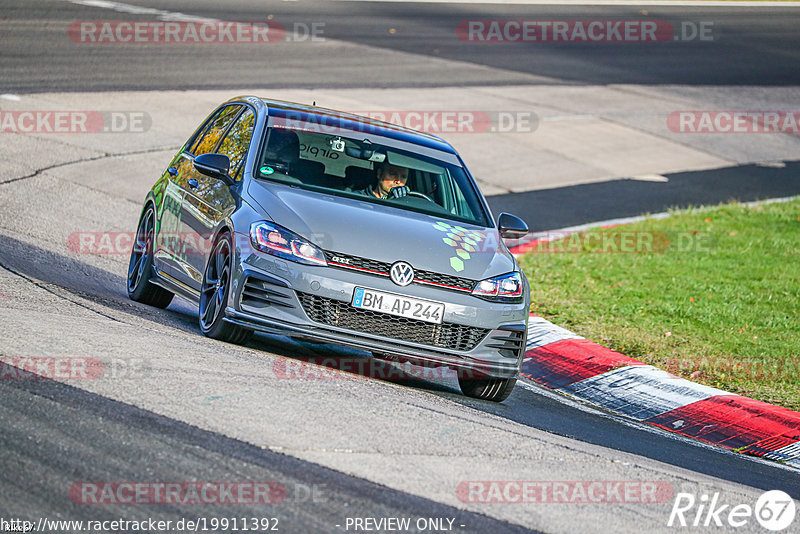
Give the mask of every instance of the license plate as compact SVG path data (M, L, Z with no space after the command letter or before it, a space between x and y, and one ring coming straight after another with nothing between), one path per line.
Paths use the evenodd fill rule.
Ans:
M424 300L391 293L357 287L354 292L352 304L355 308L365 309L437 324L441 324L444 312L444 303Z

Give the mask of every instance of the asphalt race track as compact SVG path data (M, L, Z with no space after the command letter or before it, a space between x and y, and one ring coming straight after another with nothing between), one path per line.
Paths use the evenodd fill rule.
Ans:
M494 133L454 138L468 163L473 154L494 210L522 214L536 230L547 230L701 203L786 197L799 194L797 134L685 138L648 123L649 102L664 109L795 109L800 95L800 7L714 7L372 2L368 1L133 0L123 3L88 0L5 0L0 3L0 110L85 108L147 110L153 126L148 133L69 135L0 133L0 358L89 358L105 371L92 380L22 376L12 364L0 366L0 521L25 520L47 532L102 531L50 521L172 521L170 528L105 526L106 531L204 531L186 523L204 521L205 531L234 532L233 518L277 522L279 532L675 532L764 532L754 517L745 526L667 526L678 492L728 505L754 504L764 491L778 489L800 500L800 475L796 470L707 446L611 416L529 384L519 384L507 401L497 405L462 397L455 379L397 365L377 376L359 376L358 369L371 368L369 353L260 335L242 347L202 337L194 308L177 298L165 311L130 302L125 292L126 253L82 254L69 247L70 236L79 231L133 232L144 194L191 130L223 96L252 91L335 99L358 110L371 93L391 107L434 99L441 110L460 108L450 95L469 90L487 101L503 93L503 106L532 92L531 102L542 102L542 136L585 120L605 132L636 131L655 154L663 147L682 157L681 164L651 163L635 147L595 147L596 168L556 152ZM455 36L461 20L642 19L713 24L714 40L653 43L464 43ZM69 39L68 28L77 21L191 20L278 21L296 36L268 46L155 44L90 45ZM649 499L638 493L605 502L551 499L547 502L481 502L463 489L476 480L488 486L524 481L545 485L652 484L666 490ZM169 483L268 486L272 499L198 503L157 500L133 505L114 495L102 503L93 502L95 488L125 484L153 487ZM503 182L503 167L491 163L494 150L524 158L553 156L535 183ZM350 362L347 372L307 363L313 357ZM588 95L598 114L590 119L572 94ZM321 22L325 39L313 43L301 34ZM411 526L403 530L387 518L408 518Z
M435 87L444 85L522 83L531 77L553 82L615 84L771 85L786 86L799 84L800 36L797 31L796 9L711 8L604 6L555 6L456 4L427 4L318 1L272 2L249 0L221 3L210 0L142 0L127 4L214 19L236 21L264 21L270 15L288 29L324 21L324 38L338 43L305 50L286 41L263 55L242 54L242 50L220 45L189 56L165 44L155 46L155 52L142 53L140 45L105 47L53 47L64 38L56 22L83 20L152 20L154 15L94 9L64 1L30 0L23 2L5 2L5 17L20 18L32 15L43 23L34 28L13 25L4 32L4 46L0 54L4 67L3 88L9 92L132 89L278 87ZM712 22L721 40L712 43L698 40L631 47L630 43L586 44L499 43L491 46L464 43L455 37L454 28L463 20L536 18L546 20L601 17L612 20L643 16L644 10L648 19L668 21L679 26L681 22ZM414 71L411 64L400 70L396 62L386 62L385 50L435 57L447 61L464 63L464 69ZM347 45L361 45L357 51Z

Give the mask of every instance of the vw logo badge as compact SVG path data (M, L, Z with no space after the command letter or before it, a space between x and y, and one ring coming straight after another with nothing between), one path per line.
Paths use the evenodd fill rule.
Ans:
M396 284L400 286L406 286L412 283L415 273L411 265L402 261L398 261L391 266L390 273L391 280Z

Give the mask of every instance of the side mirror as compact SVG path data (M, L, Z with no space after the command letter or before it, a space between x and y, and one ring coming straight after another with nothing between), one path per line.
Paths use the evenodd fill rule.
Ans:
M516 216L508 213L501 213L498 223L500 236L503 238L515 239L519 239L525 236L530 232L525 222Z
M227 185L231 185L235 182L229 175L230 160L227 155L214 153L209 153L197 156L194 160L194 166L197 171L204 175L224 181Z

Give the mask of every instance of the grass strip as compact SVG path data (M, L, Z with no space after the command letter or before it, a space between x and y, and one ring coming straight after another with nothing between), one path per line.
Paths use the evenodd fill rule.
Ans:
M541 245L519 259L532 287L531 311L600 344L683 377L718 388L800 411L800 197L789 201L748 206L737 203L670 211L671 216L607 229L588 230Z

